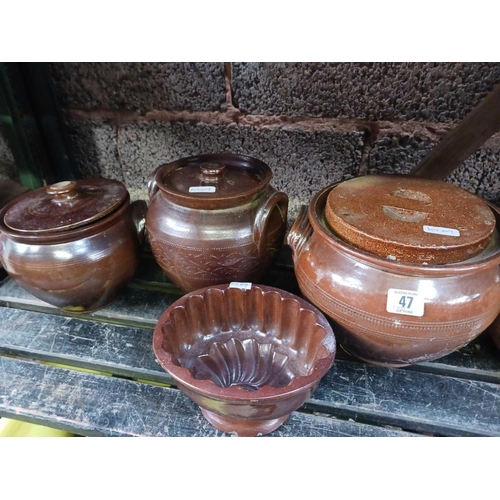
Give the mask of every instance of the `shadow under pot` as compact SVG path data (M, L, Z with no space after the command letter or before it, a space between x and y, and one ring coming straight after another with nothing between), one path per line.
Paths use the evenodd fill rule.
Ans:
M497 209L472 194L444 182L397 176L366 176L326 187L313 198L308 206L302 208L289 233L288 241L292 249L295 273L302 293L337 324L336 334L340 345L349 353L371 364L397 367L438 359L466 345L486 329L500 312L500 248L498 230L500 215Z
M139 261L145 221L146 204L143 200L130 203L129 193L120 181L97 178L74 181L65 181L29 192L17 198L4 207L0 213L0 258L5 269L13 280L34 296L56 307L75 313L93 311L104 307L116 300L134 274Z
M270 184L272 173L268 165L261 161L247 156L225 153L189 157L161 166L153 173L149 186L150 203L146 218L146 231L154 257L170 280L186 292L213 285L237 281L258 283L275 260L282 247L286 229L288 202L287 195L274 189Z
M500 351L500 316L498 316L489 327L488 330L487 330L497 349Z

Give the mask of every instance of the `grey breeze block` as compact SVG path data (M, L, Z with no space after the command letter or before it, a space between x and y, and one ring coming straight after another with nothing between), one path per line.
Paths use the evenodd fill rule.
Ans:
M205 63L157 63L134 62L130 63L51 63L51 72L62 108L87 109L123 109L144 111L153 110L178 110L207 111L220 110L225 103L225 77L223 62Z
M233 84L235 105L241 110L249 114L305 116L344 118L355 118L373 121L379 120L448 122L461 120L500 80L500 63L395 63L385 62L363 63L294 62L282 63L257 63L233 63Z

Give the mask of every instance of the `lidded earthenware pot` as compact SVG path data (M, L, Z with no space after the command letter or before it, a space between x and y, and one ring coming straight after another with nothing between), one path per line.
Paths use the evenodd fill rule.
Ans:
M336 332L339 343L346 351L371 364L402 366L440 358L467 344L487 328L500 312L500 247L498 231L499 211L476 196L446 183L402 176L366 176L326 187L314 196L308 207L303 207L289 233L288 240L293 252L295 273L302 293L339 325Z
M10 277L31 294L46 302L70 312L82 312L100 309L116 299L134 274L139 260L145 221L146 204L143 200L130 203L129 193L122 183L115 180L98 178L61 182L25 193L6 205L0 213L0 256L3 265Z
M171 281L186 292L212 285L236 281L259 282L276 258L282 246L286 229L288 202L287 195L274 189L270 184L272 173L268 165L257 159L242 155L223 153L189 157L161 166L153 173L149 186L150 202L146 218L146 230L154 257Z

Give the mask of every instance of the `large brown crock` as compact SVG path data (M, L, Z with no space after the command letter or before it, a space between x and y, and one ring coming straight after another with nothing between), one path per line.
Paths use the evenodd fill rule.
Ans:
M382 365L401 366L440 358L465 345L486 329L500 312L500 250L498 230L494 231L487 247L478 255L462 262L442 265L418 264L392 260L358 248L343 240L333 232L325 218L325 208L329 194L338 183L327 187L315 195L308 207L303 207L288 236L288 242L292 249L296 276L302 293L341 327L336 329L339 344L348 352L369 363ZM500 214L495 207L490 206L499 226Z
M276 191L270 184L272 173L268 165L257 159L242 155L220 153L185 158L159 167L153 174L149 187L151 201L146 218L146 230L154 257L170 279L186 292L212 285L227 283L232 281L259 282L275 259L282 246L286 229L288 198L286 194Z
M140 246L143 235L146 204L143 200L131 204L129 194L122 182L106 179L86 179L78 181L65 181L29 192L13 200L0 211L0 259L9 276L28 292L46 302L70 312L82 312L100 309L116 299L135 272L140 256Z

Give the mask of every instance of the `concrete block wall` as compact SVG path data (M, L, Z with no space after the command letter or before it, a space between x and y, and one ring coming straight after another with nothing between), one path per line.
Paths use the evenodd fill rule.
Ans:
M224 151L247 154L268 162L274 173L273 185L290 196L290 223L295 219L300 205L308 203L313 195L326 185L360 175L381 172L406 173L422 159L452 127L468 114L500 80L500 63L212 63L51 63L51 72L69 131L80 178L99 175L124 181L134 199L145 198L148 176L160 164L190 155ZM493 202L500 203L500 138L494 137L456 169L448 180Z

